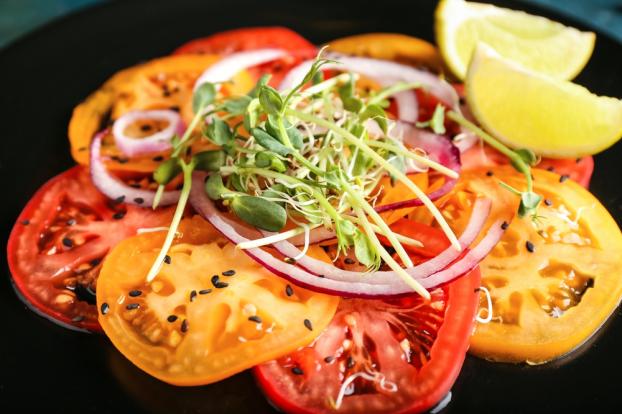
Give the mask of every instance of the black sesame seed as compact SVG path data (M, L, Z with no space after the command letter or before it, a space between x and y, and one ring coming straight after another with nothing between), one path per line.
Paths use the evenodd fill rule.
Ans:
M222 275L225 276L234 276L236 274L235 270L231 269L223 272L222 271Z
M72 322L76 323L78 322L82 322L84 320L84 316L83 315L79 315L72 318Z
M290 257L286 257L284 260L286 263L291 264L295 264L296 262L296 260Z
M321 278L325 278L325 275L321 274L316 275Z
M66 220L66 224L69 226L72 226L76 224L78 222L73 218Z
M114 200L115 203L119 204L124 202L126 197L125 195L122 195L120 196L115 199Z
M553 172L555 170L553 166L548 166L546 170L550 172Z
M285 292L288 297L292 296L294 293L293 288L288 284L287 286L286 284Z
M126 306L127 311L128 310L135 310L139 308L141 306L137 303L131 303Z
M509 227L509 223L505 221L501 224L501 229L504 230L505 230Z
M186 333L188 329L188 323L187 319L184 319L181 324L181 332Z
M169 264L171 264L171 257L169 255L165 255L164 260L163 258L164 263Z
M482 289L479 287L474 289L474 293L476 293L480 291Z
M525 245L528 252L533 253L535 251L535 247L533 243L530 241L526 241L526 243Z
M346 367L348 369L354 368L355 362L352 356L349 356L347 360Z
M211 293L212 289L204 289L202 290L198 291L199 295L203 295Z
M62 239L62 244L65 246L69 248L73 247L73 241L69 238L66 237Z
M153 157L153 161L158 162L163 161L164 159L164 157L162 156L155 156L157 157Z
M132 297L137 297L141 295L142 293L142 291L138 290L132 290L129 292L129 296Z
M172 314L167 317L167 321L170 323L171 323L175 322L178 318L178 316Z
M142 204L144 203L144 199L141 197L136 197L135 199L134 197L134 202L138 204Z
M493 176L493 172L491 171L487 171L486 174L486 176L490 177Z
M211 281L214 287L219 289L228 287L229 285L228 283L220 281L218 275L213 275L211 279Z
M306 328L311 331L313 330L313 327L311 321L308 319L304 319L303 323Z
M195 290L194 290L190 292L190 294L189 298L190 302L193 302L197 295L197 291Z
M125 215L127 213L120 211L122 212L116 212L113 216L112 215L113 219L118 220L122 219Z
M147 132L145 131L150 131L152 129L151 125L147 124L142 124L140 128L141 130Z
M101 259L99 258L95 259L94 259L89 262L89 264L93 267L94 267L100 264L101 263Z
M350 265L355 263L356 262L352 259L348 257L344 259L345 264L346 264Z
M127 158L119 158L118 157L117 162L121 164L125 164L125 163L129 162L129 159Z
M87 149L87 147L86 147L82 146L84 147L80 147L79 146L78 151L86 151Z
M569 177L569 176L570 175L564 174L560 176L559 181L561 183L565 182Z
M138 183L130 183L129 186L133 188L137 189L141 188L141 185Z
M548 206L551 206L552 205L552 201L549 199L544 199L544 204Z
M100 308L102 315L106 315L108 312L110 307L109 306L107 303L103 303Z
M324 360L326 363L330 363L334 361L334 357L332 356L328 356L324 358Z
M253 315L248 318L248 320L257 323L262 323L262 319L258 316L257 315Z
M296 375L303 375L304 373L302 369L298 367L293 367L291 370L292 373Z
M211 283L214 284L218 283L219 281L219 275L213 275L211 278Z
M182 190L183 186L183 183L181 183L176 186L176 190Z
M30 224L30 220L29 219L25 219L21 221L21 224L27 226L25 225L29 225Z

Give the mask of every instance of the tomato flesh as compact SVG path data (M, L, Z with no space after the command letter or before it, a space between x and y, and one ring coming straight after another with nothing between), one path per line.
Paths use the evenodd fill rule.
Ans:
M430 409L446 395L458 375L466 352L478 301L479 271L475 270L451 283L431 291L432 300L428 302L417 296L393 300L375 300L343 299L330 325L310 346L301 348L289 355L256 367L254 372L267 398L284 411L296 413L414 413ZM342 387L347 390L340 402L338 397ZM340 406L336 411L335 403Z
M87 168L77 166L53 178L41 187L25 207L12 230L8 244L8 259L15 286L29 306L52 321L71 327L93 330L99 330L95 305L96 282L101 266L101 262L110 248L126 237L135 234L138 228L163 226L168 224L172 216L170 208L154 212L150 210L109 200L92 185Z

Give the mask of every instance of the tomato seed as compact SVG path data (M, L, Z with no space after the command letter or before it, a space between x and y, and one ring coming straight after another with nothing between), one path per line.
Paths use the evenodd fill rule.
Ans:
M170 323L171 323L175 322L178 318L178 316L174 315L170 315L167 317L167 321Z
M113 216L112 215L113 219L118 220L122 219L125 215L127 213L120 211L122 212L116 212Z
M66 223L68 226L72 226L76 224L78 222L73 218L69 219L68 219Z
M109 309L109 305L107 303L103 303L101 306L101 311L102 315L106 315L108 313Z
M214 287L217 288L226 288L228 285L228 283L220 281L218 275L213 275L211 279L211 281Z
M117 204L119 204L124 202L126 196L124 195L122 195L113 200Z
M137 297L141 295L142 293L142 291L138 290L132 290L129 292L129 296L132 297Z
M296 375L302 375L304 374L303 370L298 367L293 367L291 370L292 373Z
M222 275L225 276L234 276L236 274L235 270L231 269L223 272L222 271Z
M288 284L287 286L286 284L285 292L288 297L292 296L294 293L294 292L291 286Z
M491 171L487 171L486 174L486 176L490 177L493 176L494 173Z
M131 303L126 306L127 311L128 310L135 310L139 308L141 306L137 303Z
M134 202L136 202L138 204L142 204L144 203L144 199L140 197L136 197L135 199L134 197Z
M526 241L526 248L528 252L533 253L535 251L535 247L533 243L530 241Z
M503 230L507 230L508 226L509 228L509 222L508 224L505 220L501 225L501 229Z
M311 321L308 319L304 319L304 325L308 330L312 331L313 329L313 327Z
M187 332L188 328L188 323L187 319L184 319L181 324L181 332L183 333Z
M262 319L258 316L257 315L253 315L248 318L248 320L257 323L262 323Z

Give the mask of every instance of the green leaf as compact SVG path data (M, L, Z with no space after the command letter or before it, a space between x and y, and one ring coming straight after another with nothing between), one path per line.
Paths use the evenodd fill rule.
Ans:
M210 174L205 184L205 190L208 196L212 200L217 200L221 199L222 195L230 191L224 186L221 174Z
M244 121L243 123L246 130L249 131L253 128L257 126L259 115L260 104L259 100L256 98L251 101L247 107L244 117Z
M194 155L193 158L196 170L215 172L219 170L225 163L226 153L222 150L210 150L200 152Z
M282 184L278 183L277 183L262 192L262 197L269 198L282 198L283 196L281 193L289 194L287 187ZM279 204L283 205L282 203Z
M252 128L251 133L259 145L270 151L274 152L282 156L287 156L291 154L292 150L282 144L279 140L260 128Z
M377 253L373 247L366 234L365 234L359 230L355 234L353 239L355 256L359 262L367 267L375 267L379 264L378 257Z
M315 85L316 85L324 81L324 76L323 72L319 71L318 71L313 75L312 80L312 84Z
M163 185L167 184L174 178L182 172L182 169L179 163L179 160L176 156L165 161L159 165L156 169L153 174L153 178L158 184Z
M242 177L238 174L231 174L228 178L227 182L229 186L232 186L236 191L241 192L245 192L248 190L247 189L243 181L242 182Z
M213 102L216 96L216 89L214 84L209 82L205 82L198 87L194 92L192 106L194 114L198 113L205 108L205 107Z
M264 199L260 197L250 196L246 195L235 197L231 201L230 206L232 210L239 218L247 223L252 225L257 228L274 232L281 230L285 226L287 219L286 210L282 206L275 202Z
M381 106L376 104L371 105L367 106L360 116L361 121L366 121L364 120L370 119L374 120L386 135L388 128L388 123L385 110Z
M537 163L538 159L535 153L531 150L523 148L524 149L519 149L514 151L527 165L531 166L535 166Z
M253 99L249 96L241 96L241 97L230 99L224 102L223 109L227 112L232 115L240 115L244 114L248 106Z
M272 75L270 74L265 74L260 77L260 78L254 87L247 95L248 96L252 98L257 98L259 91L263 86L267 85Z
M264 85L259 89L259 93L258 97L262 107L267 114L275 115L280 113L283 107L283 100L281 96L278 91L268 85Z
M214 116L209 123L205 129L205 133L210 141L218 145L223 146L232 142L233 140L233 134L228 124L224 121Z
M445 134L446 130L444 125L445 113L445 108L443 105L437 104L436 108L430 121L430 126L435 134Z
M519 217L531 216L535 214L538 206L543 197L531 191L526 191L521 194L521 199L518 210Z
M292 145L297 149L302 148L303 142L303 136L301 132L287 120L288 119L283 118L283 123L287 133L289 139ZM266 131L274 137L280 137L280 133L278 125L279 115L268 115L267 121L265 125Z
M355 97L355 87L354 89L355 84L353 76L350 76L350 79L343 85L338 90L340 98L342 101L344 109L353 113L357 113L361 110L363 106L363 102L359 99Z
M405 173L406 170L405 161L403 157L392 154L390 154L390 159L389 157L388 163L392 165L400 171L400 172ZM392 183L393 184L397 177L395 177L392 173L390 176Z
M260 168L267 168L281 173L286 171L287 167L284 162L272 153L263 151L255 154L255 165Z

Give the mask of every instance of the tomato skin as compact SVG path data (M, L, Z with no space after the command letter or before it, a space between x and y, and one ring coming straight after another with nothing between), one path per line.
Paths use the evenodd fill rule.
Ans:
M442 230L430 226L407 218L401 218L390 226L392 231L396 233L423 242L423 247L411 245L404 245L404 248L411 253L428 258L436 256L449 247L450 243ZM384 245L388 242L384 236L379 236Z
M396 409L376 410L377 404L371 404L374 400L364 400L370 404L367 412L386 412L406 414L419 413L430 409L447 394L460 372L468 347L479 296L480 276L479 269L477 268L471 272L442 287L448 298L442 325L431 348L429 361L419 369L413 381L416 397L411 400L409 404ZM291 375L274 368L276 361L254 367L253 373L268 400L284 412L300 414L313 414L335 412L351 413L347 410L334 410L314 400L314 406L302 404L295 399L304 391L285 389L276 375ZM310 360L314 357L308 355L311 347L300 348L296 353L302 361L300 365L306 364L313 366ZM321 370L308 370L310 376L323 374ZM313 344L320 346L323 338L321 334ZM333 329L338 329L343 325L338 325ZM325 333L331 328L331 324Z
M36 313L62 326L80 330L100 331L94 300L89 303L90 295L95 295L94 291L86 291L87 300L81 298L85 289L90 289L91 282L81 282L81 277L97 277L102 259L110 247L136 231L140 227L152 227L166 225L172 217L172 209L161 209L155 212L140 207L112 203L92 185L87 168L76 166L48 180L33 196L20 213L10 234L7 246L7 257L13 283L20 298ZM73 246L66 246L58 251L55 233L50 228L60 228L60 233L84 238L84 242ZM64 227L58 220L64 213L78 210L77 222ZM76 279L72 290L63 285L68 278ZM67 301L65 306L55 302L62 295ZM112 218L115 213L124 214L119 219ZM92 264L91 268L81 269L85 264ZM54 243L49 249L48 242Z
M314 52L317 48L307 40L292 30L282 27L256 27L235 29L221 32L205 37L189 41L176 49L172 54L204 54L208 53L221 54L228 54L241 51L265 48L279 48L298 53L299 52L303 53L310 50Z

